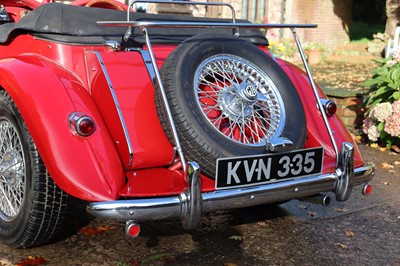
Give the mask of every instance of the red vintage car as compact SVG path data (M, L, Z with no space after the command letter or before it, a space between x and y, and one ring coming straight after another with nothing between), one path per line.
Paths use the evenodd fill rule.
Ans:
M68 204L67 197L73 197L88 202L87 211L94 216L126 222L126 235L133 237L139 235L141 222L171 218L180 219L185 229L193 229L199 224L201 213L265 204L285 202L292 199L315 200L327 205L329 197L320 193L333 192L338 202L347 200L354 187L360 185L365 195L372 189L368 182L374 174L373 164L365 164L349 133L335 113L336 107L314 83L295 28L311 28L317 25L254 24L236 19L234 11L231 19L194 18L133 12L134 2L128 7L112 0L77 1L71 4L39 3L33 0L1 0L0 51L0 240L13 248L31 247L47 243L60 228ZM268 41L259 28L286 27L291 29L306 71L288 62L275 58L268 50ZM196 4L178 0L175 4Z

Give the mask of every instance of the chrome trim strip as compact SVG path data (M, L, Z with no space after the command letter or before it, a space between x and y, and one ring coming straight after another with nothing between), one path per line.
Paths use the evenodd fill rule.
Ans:
M137 27L144 28L142 27L153 28L236 28L263 28L267 29L272 28L316 28L318 24L276 24L270 23L263 24L241 23L219 22L182 22L160 21L98 21L97 24L102 26L106 26L133 27Z
M139 51L145 64L147 70L151 80L155 88L156 84L156 75L154 71L154 67L153 67L149 52L148 50L141 50L143 49L139 50Z
M339 161L339 153L338 148L336 142L334 138L334 133L330 127L326 113L325 114L324 109L313 78L308 64L301 44L295 28L291 28L292 33L295 40L304 66L314 93L315 98L324 122L334 149L336 158L336 167L338 167Z
M239 189L222 190L204 193L201 194L202 202L201 213L245 207L307 197L324 192L334 191L337 185L339 178L336 173L317 175L295 180L285 181L258 186ZM185 193L181 193L181 195L166 197L138 199L91 203L86 210L94 216L104 218L122 221L132 220L137 222L173 218L181 218L184 211L183 205L188 204L189 199ZM372 179L375 167L371 164L354 169L354 184L361 184Z
M148 49L152 67L155 75L155 80L161 93L164 106L167 113L167 116L172 133L173 138L175 143L175 147L178 153L183 169L186 173L186 166L187 168L186 161L182 149L177 131L169 105L168 101L163 84L162 83L161 77L154 54L148 33L146 28L142 28L143 34L145 38L145 42Z
M130 139L129 134L123 115L114 89L111 80L101 56L99 52L98 51L94 51L95 54L99 62L106 79L108 87L112 96L114 103L116 109L123 129L124 134L128 147L129 157L128 162L128 166L132 166L133 162L133 157L134 153L132 144Z

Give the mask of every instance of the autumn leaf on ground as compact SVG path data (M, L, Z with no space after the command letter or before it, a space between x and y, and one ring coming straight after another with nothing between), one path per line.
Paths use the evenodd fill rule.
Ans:
M224 262L223 265L226 266L239 266L237 264L230 262Z
M381 165L382 168L385 169L391 169L395 167L391 164L386 162L383 162Z
M393 164L396 165L400 165L400 161L394 161Z
M357 136L352 134L352 136L354 140L357 144L360 144L362 141L362 136L358 135Z
M27 257L29 258L25 258L20 261L21 262L15 263L15 266L35 266L42 265L48 262L43 258L41 257L31 256Z
M336 212L346 212L349 210L346 208L335 208L334 206L333 210Z
M111 229L111 227L97 227L99 228L93 227L84 227L79 230L79 232L82 234L88 236L95 236L103 233Z
M241 236L233 235L227 238L230 240L232 240L241 241L245 239L245 237Z
M354 237L355 235L353 231L352 230L348 230L344 233L346 233L346 236L350 237Z
M0 259L0 266L10 266L15 265L11 263L11 261L4 259Z
M393 184L390 182L381 182L382 184L390 186L391 185Z
M339 243L335 243L335 246L337 246L343 249L347 249L348 247L346 245Z
M316 217L317 216L317 212L311 211L310 212L309 210L308 215L312 217Z
M375 148L379 148L379 145L377 143L373 143L369 145L371 146L369 147Z

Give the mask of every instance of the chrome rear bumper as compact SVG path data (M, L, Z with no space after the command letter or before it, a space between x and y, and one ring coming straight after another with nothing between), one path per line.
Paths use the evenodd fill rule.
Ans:
M354 186L360 185L371 180L374 173L374 166L371 164L353 169L354 147L348 143L344 143L339 158L338 168L333 173L316 175L298 179L267 184L258 186L201 193L200 167L194 162L188 163L187 174L190 186L188 190L176 196L154 198L123 200L91 203L86 210L93 216L121 221L131 221L138 222L171 218L181 218L185 229L194 229L198 224L202 213L238 208L302 198L315 195L324 192L334 192L338 201L344 201L348 199Z

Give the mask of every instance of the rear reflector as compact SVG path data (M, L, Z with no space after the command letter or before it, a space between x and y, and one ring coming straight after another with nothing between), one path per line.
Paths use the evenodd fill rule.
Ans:
M328 117L332 117L336 112L337 111L337 107L336 103L331 100L325 99L320 99L321 102L323 106L325 112Z
M372 192L372 186L368 184L365 184L362 189L362 194L365 195L370 195Z
M89 136L93 134L95 130L95 124L92 118L82 113L74 112L69 117L69 126L72 132L81 136L85 137Z

